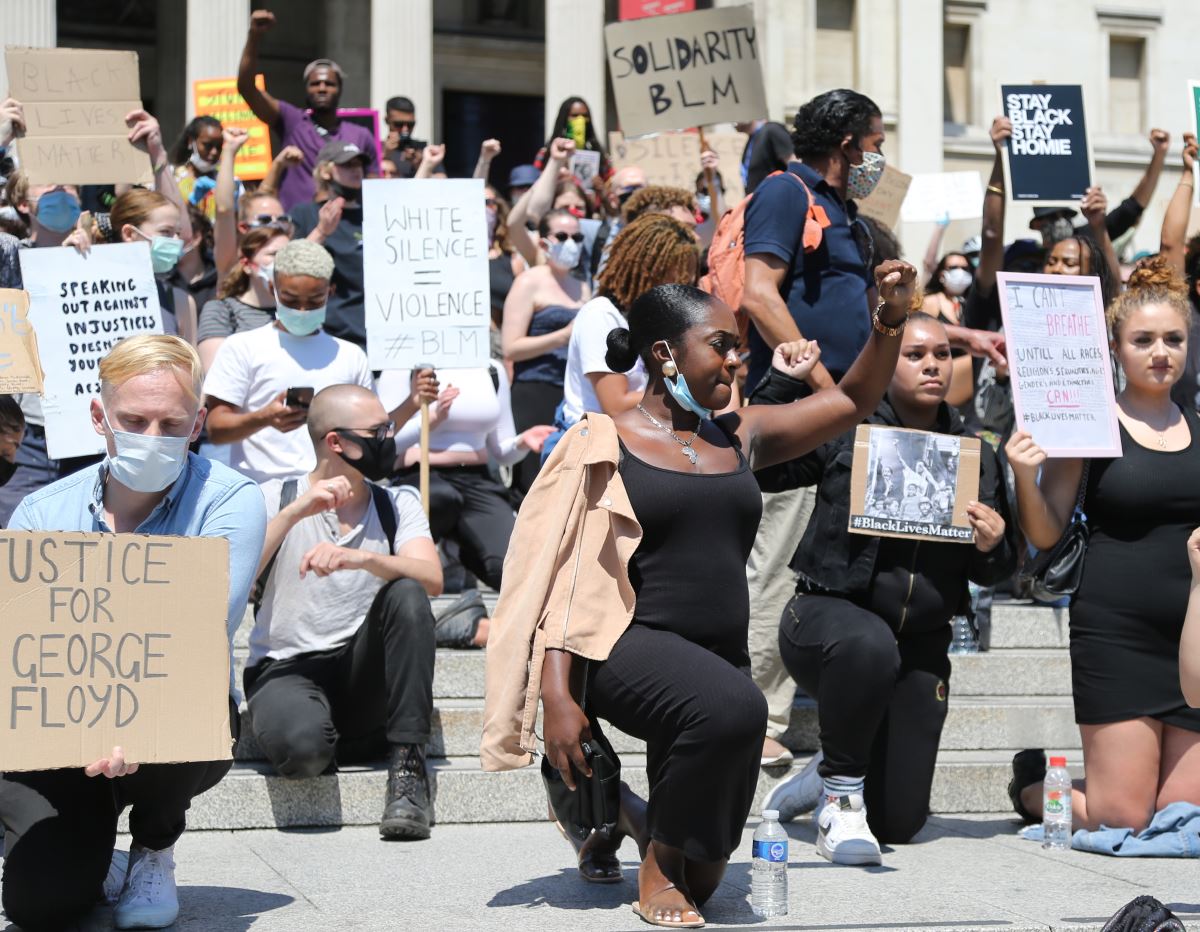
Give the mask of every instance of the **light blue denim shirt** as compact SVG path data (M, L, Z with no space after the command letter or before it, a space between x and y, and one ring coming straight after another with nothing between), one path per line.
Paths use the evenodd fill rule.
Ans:
M229 542L229 594L227 629L230 645L243 617L264 542L266 523L265 503L257 484L228 467L189 452L185 467L166 495L134 533L196 537L225 537ZM107 464L102 462L57 481L24 497L10 519L9 530L113 532L105 520L103 501ZM238 697L237 690L231 663L231 695Z

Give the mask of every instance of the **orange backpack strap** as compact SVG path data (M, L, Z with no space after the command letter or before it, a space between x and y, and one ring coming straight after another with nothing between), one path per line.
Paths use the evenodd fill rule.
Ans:
M832 224L824 208L815 201L815 197L804 180L795 173L788 170L773 172L769 178L777 174L785 174L791 178L803 188L808 198L808 207L802 239L803 248L806 253L814 252L820 245L823 238L823 230Z

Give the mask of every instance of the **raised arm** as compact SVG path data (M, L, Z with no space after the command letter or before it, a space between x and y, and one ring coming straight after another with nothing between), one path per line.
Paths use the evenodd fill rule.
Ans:
M1184 143L1182 163L1183 169L1176 188L1171 197L1164 214L1161 232L1160 252L1180 274L1184 274L1185 264L1186 234L1193 204L1194 192L1194 166L1198 151L1196 135L1189 133L1183 136Z
M178 208L180 215L180 235L186 244L192 237L192 227L186 203L180 191L164 145L158 120L146 111L138 109L125 114L125 121L130 130L128 137L131 144L149 155L154 173L154 189Z
M1087 220L1089 228L1100 247L1103 259L1108 265L1112 281L1117 292L1122 290L1120 264L1107 229L1106 219L1107 209L1107 199L1102 189L1096 185L1087 190L1079 208Z
M929 281L934 274L940 257L942 245L949 222L949 215L945 214L936 223L930 238L923 261L923 269L925 281Z
M888 260L876 267L875 278L881 301L876 313L878 319L864 348L840 382L831 388L787 405L751 405L725 417L733 418L744 449L748 450L752 468L759 469L800 457L859 423L875 410L891 381L899 354L900 334L918 290L916 268L900 260ZM776 356L794 355L786 374L811 382L804 371L812 365L797 348L801 344L784 344L776 348ZM884 332L895 328L895 334Z
M278 101L265 91L258 88L255 83L255 78L258 71L258 54L259 44L275 23L275 16L270 10L255 10L251 15L249 30L239 63L237 82L237 89L255 115L269 126L273 126L280 120L280 109Z
M1083 461L1079 459L1058 458L1050 460L1028 432L1018 431L1006 442L1005 451L1014 476L1020 525L1028 541L1039 550L1050 550L1060 539L1072 516L1083 472Z
M1002 150L1012 133L1012 122L1006 117L998 117L993 120L990 132L995 152L992 170L985 189L982 212L980 261L975 276L975 288L989 293L995 286L995 274L1002 269L1003 263L1006 198Z
M223 145L219 161L215 192L214 249L214 262L217 270L219 287L236 262L238 251L238 241L236 195L236 180L234 166L237 153L248 139L248 133L245 129L233 127L223 127Z
M1148 207L1161 175L1170 144L1170 136L1166 131L1159 129L1152 129L1148 138L1153 148L1152 158L1148 164L1144 173L1131 195L1143 210Z
M420 163L414 175L415 179L427 179L432 178L438 166L442 163L445 153L445 145L429 143L422 151Z
M273 158L266 175L259 184L258 191L266 194L277 195L284 176L288 169L298 166L303 162L303 152L298 146L290 145L282 148L278 154Z
M490 171L490 167L493 161L501 152L501 143L495 139L485 139L481 145L480 152L472 177L487 181Z
M510 242L521 256L532 266L543 264L545 260L535 236L530 233L526 226L527 221L537 222L551 209L559 170L568 163L575 150L575 142L565 139L554 139L551 143L545 168L535 183L514 205L507 222Z

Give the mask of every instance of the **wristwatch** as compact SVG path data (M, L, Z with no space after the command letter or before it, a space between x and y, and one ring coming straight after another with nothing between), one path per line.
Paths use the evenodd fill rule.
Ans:
M894 326L890 326L884 323L881 319L881 313L886 305L885 300L880 300L875 309L872 316L872 326L879 333L888 337L895 337L900 335L903 331L910 316L906 313L904 319Z

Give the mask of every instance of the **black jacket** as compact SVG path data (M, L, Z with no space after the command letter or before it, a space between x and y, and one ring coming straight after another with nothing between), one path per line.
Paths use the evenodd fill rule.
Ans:
M969 544L876 537L849 533L851 475L855 430L850 431L801 458L756 472L762 490L777 491L817 485L817 499L806 531L791 565L800 575L800 590L842 596L880 615L896 630L914 632L930 630L965 612L969 603L967 580L986 586L995 584L1013 572L1016 564L1015 532L998 458L989 444L981 443L979 501L997 510L1007 523L1004 539L987 555ZM783 403L794 399L801 384L773 369L756 394L756 402ZM968 435L959 416L945 403L939 409L935 432L960 436ZM866 423L892 427L904 427L886 397Z

